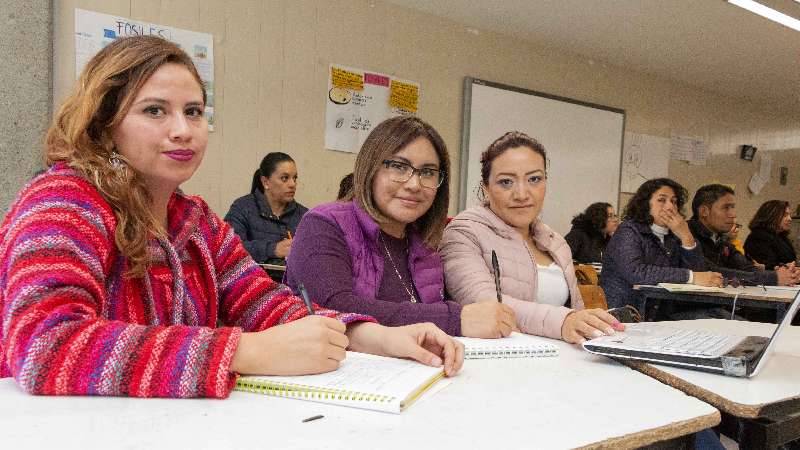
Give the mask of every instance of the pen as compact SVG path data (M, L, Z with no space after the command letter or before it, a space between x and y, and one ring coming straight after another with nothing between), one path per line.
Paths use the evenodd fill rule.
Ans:
M312 304L308 296L307 290L305 288L303 283L298 283L298 289L304 302L308 312L308 315L314 315Z
M502 304L502 297L500 283L500 272L499 265L496 253L493 249L492 252L492 266L494 277L496 291L497 297L497 301Z

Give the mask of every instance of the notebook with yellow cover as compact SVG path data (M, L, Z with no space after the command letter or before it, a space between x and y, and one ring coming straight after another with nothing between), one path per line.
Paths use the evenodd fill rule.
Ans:
M298 376L240 376L236 384L236 390L319 402L394 413L399 413L408 407L430 387L444 376L443 368L432 367L408 360L348 351L345 359L337 370L321 374Z
M551 342L552 340L547 338L516 332L512 332L508 337L496 339L487 339L463 337L456 338L464 344L465 348L465 359L489 359L543 357L558 356L558 347Z

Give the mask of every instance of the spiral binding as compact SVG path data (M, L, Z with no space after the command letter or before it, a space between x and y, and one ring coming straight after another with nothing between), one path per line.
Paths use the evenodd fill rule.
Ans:
M365 393L361 392L344 390L328 389L293 383L257 382L239 379L235 388L236 390L256 393L273 396L305 399L310 400L330 400L386 403L395 401L395 397L391 396Z
M478 348L470 349L466 356L472 359L514 358L531 357L538 357L557 356L558 352L557 348L553 348L545 347L541 348L519 347L507 347L496 349L484 349Z

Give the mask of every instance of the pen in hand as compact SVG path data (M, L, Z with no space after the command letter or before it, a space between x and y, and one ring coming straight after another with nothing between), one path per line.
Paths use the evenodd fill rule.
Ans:
M309 316L314 314L313 308L306 289L305 288L303 283L298 283L298 289L300 293L306 307Z
M494 277L497 299L498 303L502 303L502 297L500 283L500 272L499 265L496 253L493 249L492 252L492 266Z

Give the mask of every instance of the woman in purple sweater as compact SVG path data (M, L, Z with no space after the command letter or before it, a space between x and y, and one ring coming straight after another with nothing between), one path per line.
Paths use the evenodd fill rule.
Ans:
M415 117L395 117L382 122L367 136L355 163L353 188L343 201L320 205L307 212L298 227L295 241L287 262L286 281L292 288L302 283L320 304L338 310L372 315L383 325L403 325L430 321L450 335L497 338L509 335L515 323L514 313L508 306L497 303L481 302L464 306L445 299L442 261L435 250L445 226L449 197L447 186L441 187L449 174L449 160L446 147L441 137L430 125Z

